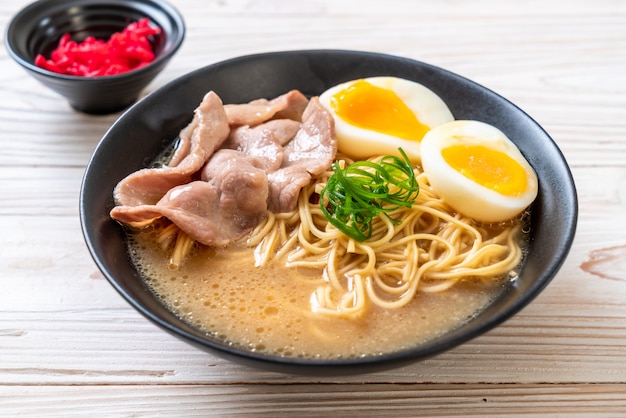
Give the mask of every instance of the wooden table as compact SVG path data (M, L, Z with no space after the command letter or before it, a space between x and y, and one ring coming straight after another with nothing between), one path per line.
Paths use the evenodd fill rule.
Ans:
M78 416L137 417L168 416L453 416L457 415L626 416L626 2L617 0L534 0L516 3L493 0L432 2L424 0L349 1L343 0L278 1L208 1L172 0L186 18L187 36L183 47L162 74L147 88L146 93L189 71L228 58L258 52L295 49L339 48L383 52L427 61L472 79L509 98L536 119L554 138L570 164L578 188L580 207L578 230L569 258L548 288L523 311L498 328L462 346L412 366L379 373L347 377L317 378L281 375L236 365L198 350L161 331L130 307L103 278L88 254L79 226L78 197L82 174L97 142L119 114L96 117L72 111L63 99L40 85L0 50L0 277L0 416ZM4 0L0 6L0 24L3 34L8 21L28 0Z

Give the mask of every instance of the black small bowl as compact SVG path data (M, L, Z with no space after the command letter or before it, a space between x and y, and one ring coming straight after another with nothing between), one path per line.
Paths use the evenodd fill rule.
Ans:
M28 6L15 15L6 30L5 43L11 57L34 77L48 87L65 97L73 108L82 112L96 114L106 114L122 110L137 100L140 93L148 84L165 66L182 44L185 33L185 26L182 16L174 7L162 0L40 0ZM151 41L156 57L152 63L139 69L114 76L90 77L71 76L59 74L40 68L34 64L35 57L39 54L49 57L50 52L55 49L62 35L69 32L73 40L80 42L88 36L94 36L100 39L108 39L113 33L122 31L129 23L146 17L161 28L161 33L153 36Z
M85 172L80 197L80 217L86 243L98 267L118 292L136 309L159 326L187 342L213 353L241 363L281 372L323 375L370 372L414 362L445 351L482 334L508 319L532 301L554 277L566 258L574 237L578 211L576 190L569 168L556 144L536 122L512 103L491 91L467 79L431 65L400 57L352 51L287 51L241 57L202 68L172 82L144 98L119 118L101 140ZM456 118L480 120L498 127L518 146L538 175L540 192L532 207L531 240L526 260L518 279L486 309L451 331L413 348L371 357L336 360L318 360L277 357L234 347L197 329L168 310L146 286L130 258L123 228L108 215L114 205L113 189L120 180L154 160L190 120L206 91L213 90L227 103L242 103L259 97L272 98L291 89L298 89L308 95L317 95L334 85L352 79L378 75L388 75L414 80L430 88L445 101Z

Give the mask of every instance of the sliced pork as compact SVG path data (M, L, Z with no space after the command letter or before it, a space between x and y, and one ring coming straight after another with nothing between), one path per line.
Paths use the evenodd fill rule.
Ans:
M193 239L203 244L213 246L224 246L238 239L255 227L266 213L267 209L268 186L265 172L250 163L250 159L240 152L232 150L220 150L211 159L203 171L204 180L195 181L172 188L157 204L129 207L117 206L112 212L113 218L133 226L140 226L162 216L166 217Z
M303 114L301 126L291 141L285 145L283 161L281 168L268 175L269 189L268 209L278 213L291 211L296 207L300 190L309 184L313 176L317 176L327 170L335 159L337 147L334 131L334 120L328 111L320 104L318 99L314 96L310 101Z
M243 105L223 105L215 93L208 93L194 114L193 120L180 134L180 143L169 166L161 169L145 169L132 174L118 184L115 190L116 207L111 211L111 216L118 221L137 227L142 227L161 217L166 217L192 238L205 245L224 246L240 238L255 227L268 210L279 213L295 209L301 189L309 184L313 176L319 175L330 167L337 150L332 116L322 107L317 98L309 100L300 93L295 91L271 100L262 99Z
M189 155L191 148L191 140L192 134L199 122L199 118L195 118L184 128L183 128L179 134L178 143L175 150L174 154L168 163L168 167L174 167L180 164L183 159Z
M307 171L305 167L299 166L293 166L289 167L281 168L274 172L268 174L268 183L269 193L267 206L270 211L276 213L285 213L294 210L297 204L299 196L301 190L309 184L311 180L311 176Z
M285 118L299 121L309 100L300 92L296 90L292 90L271 100L263 99L257 99L245 104L229 104L224 106L227 114L230 125L240 126L243 125L254 126L267 121L273 118Z
M296 165L306 168L309 173L313 176L319 175L328 169L335 158L337 150L337 145L334 130L334 120L331 114L322 106L317 97L313 97L310 101L303 114L301 127L293 139L285 147L285 154L283 158L283 167L288 167Z
M271 131L278 143L283 146L293 139L300 128L301 124L299 121L290 119L273 119L257 126L253 129L262 129ZM300 114L301 119L302 114Z
M114 191L114 197L117 204L124 206L131 206L155 204L173 187L190 182L194 174L201 169L216 149L220 147L228 135L229 131L228 121L220 98L213 92L209 92L195 111L190 129L183 129L182 135L190 137L189 151L180 160L176 166L170 167L140 170L131 174L118 183Z
M275 171L281 166L283 157L283 148L277 140L272 130L264 128L265 123L253 128L246 126L241 126L232 130L227 141L223 144L223 148L236 150L242 152L248 157L256 159L257 165L262 168L267 172Z

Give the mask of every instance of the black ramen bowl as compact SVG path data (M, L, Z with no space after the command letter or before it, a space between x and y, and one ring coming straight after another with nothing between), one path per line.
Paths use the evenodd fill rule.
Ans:
M123 110L137 100L141 92L165 66L182 44L185 33L185 25L182 17L176 9L163 0L41 0L31 4L17 13L7 27L5 38L5 43L11 57L31 75L48 87L66 98L72 107L79 111L94 114L106 114ZM36 55L41 54L47 58L57 46L62 34L70 33L72 40L80 42L90 35L106 41L113 33L122 31L129 23L148 17L153 25L161 27L161 33L151 36L151 42L155 55L155 60L146 66L119 75L92 77L73 76L55 73L34 65Z
M237 362L285 373L325 375L370 372L408 364L448 350L484 333L516 314L537 296L554 277L566 258L574 236L578 212L576 191L568 165L555 143L537 123L515 105L493 92L469 80L439 68L409 59L380 54L333 50L312 50L269 53L236 58L199 69L172 82L142 99L119 118L105 135L95 151L85 173L80 198L80 215L86 243L97 265L116 290L137 310L159 326L185 341L210 352ZM213 90L227 103L239 103L262 97L273 98L291 89L298 89L308 95L317 95L333 85L352 79L378 75L388 75L414 80L430 88L446 102L457 119L475 119L497 126L515 142L538 174L539 193L532 210L532 234L527 258L517 281L486 309L451 331L414 348L373 357L338 360L311 360L276 357L233 347L216 338L210 337L170 312L146 286L129 257L124 229L108 215L114 205L113 190L117 183L130 173L144 167L162 151L191 119L193 113L206 91Z

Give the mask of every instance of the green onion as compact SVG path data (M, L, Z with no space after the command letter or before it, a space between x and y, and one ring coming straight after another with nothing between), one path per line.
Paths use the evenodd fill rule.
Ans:
M387 214L401 207L410 208L419 192L419 186L413 171L413 167L404 150L398 148L402 158L395 156L385 156L377 163L366 161L357 161L342 169L336 161L332 166L334 172L320 193L320 204L322 212L326 219L339 230L348 236L360 242L367 240L372 234L372 223L374 218L382 213L395 223L396 221Z

